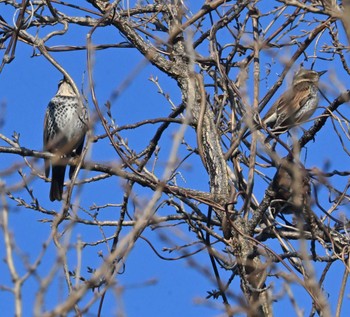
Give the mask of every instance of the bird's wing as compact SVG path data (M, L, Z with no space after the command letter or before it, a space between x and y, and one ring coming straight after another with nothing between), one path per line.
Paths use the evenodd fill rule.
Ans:
M262 120L266 125L267 126L271 128L274 126L278 118L278 115L281 102L281 98L279 98L272 106L263 118Z
M285 121L288 119L290 112L289 113L289 108L291 101L291 96L292 94L290 90L285 91L272 107L269 112L271 111L273 114L271 113L271 117L266 124L272 129L284 126ZM269 124L267 123L272 122Z
M278 120L277 118L276 126L280 126L289 127L293 126L299 122L299 118L302 117L302 114L299 115L298 113L304 111L305 107L304 107L308 100L312 97L310 93L309 85L307 83L303 83L292 91L289 96L287 94L284 98L280 98L285 101L280 106L279 104L280 108L277 112L282 114L278 116Z
M294 104L295 106L293 110L293 113L296 113L300 111L300 109L302 109L310 98L312 98L309 85L305 85L305 86L299 88L296 93L295 96L295 102Z

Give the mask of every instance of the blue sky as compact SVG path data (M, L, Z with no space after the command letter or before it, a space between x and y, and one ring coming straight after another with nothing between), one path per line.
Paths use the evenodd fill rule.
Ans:
M158 258L145 241L140 239L126 260L125 271L116 278L118 292L111 291L107 293L102 316L108 316L124 309L127 316L179 316L186 312L185 316L216 316L222 312L221 301L205 300L207 293L217 287L210 278L211 274L209 257L204 251L192 258L196 265L186 259L165 261ZM102 110L113 92L121 88L130 74L136 74L131 82L112 103L112 116L118 126L167 115L171 112L171 106L149 79L157 77L164 92L168 93L176 107L181 101L181 95L174 81L149 64L144 63L144 57L133 49L126 48L97 51L93 70L98 102ZM34 49L18 41L15 59L5 67L0 75L0 103L4 109L0 115L4 123L0 128L0 133L10 138L14 132L19 133L21 146L31 149L42 150L43 121L47 104L56 92L58 83L62 76L43 56L32 56ZM15 202L8 199L10 210L10 226L16 245L16 264L20 273L25 272L25 259L32 263L41 251L43 242L47 240L51 232L50 223L51 217L33 210L17 207ZM316 142L310 142L303 152L302 160L307 168L316 167L323 171L330 171L334 169L347 170L349 161L328 120L326 128L319 132ZM84 185L80 202L83 208L78 211L81 218L92 219L85 211L91 206L112 203L120 203L123 193L123 180L112 177L105 180ZM68 71L79 87L83 87L89 102L92 116L94 111L88 86L86 51L52 53L53 57ZM331 101L348 85L348 78L342 68L338 58L331 62L319 59L314 66L316 70L329 70L322 78L321 87ZM162 252L162 248L194 242L196 238L188 229L187 224L179 227L161 229L169 234L169 241L165 241L157 230L146 229L143 235L150 240L161 254L170 258L182 254ZM208 179L204 169L194 155L188 161L177 181L180 186L208 191ZM104 239L97 227L76 225L71 233L71 247L68 252L70 265L73 270L78 260L74 244L77 238L88 243ZM281 74L280 60L290 57L293 49L281 51L281 55L272 56L268 53L262 55L262 66L271 64L271 75L261 83L261 99ZM24 165L21 157L8 154L0 154L0 178L8 186L15 186L22 180L18 173L1 173L15 164L21 165L26 175L30 177L30 170ZM145 148L159 125L149 125L134 131L127 130L120 133L134 150L139 151ZM30 178L29 185L42 206L49 210L60 211L62 204L58 202L52 203L48 200L49 184L38 177ZM335 263L325 282L327 293L334 312L344 266ZM91 145L91 160L108 163L119 161L107 138ZM88 278L87 267L97 268L101 262L99 252L107 256L107 245L101 244L95 247L85 247L81 274ZM174 123L162 138L160 155L156 170L158 176L162 176L175 134L180 126ZM59 272L46 295L46 309L51 309L64 298L66 291L63 273ZM64 37L55 37L47 45L84 45L86 41L85 35L90 29L74 26ZM24 316L33 316L32 308L38 288L38 279L32 276L25 284L23 291ZM93 37L94 43L115 43L124 40L112 26L96 31ZM47 251L38 270L38 275L43 278L49 274L49 269L56 261L56 249L51 241ZM152 191L136 185L135 192L136 206L130 203L130 212L142 210L152 196ZM14 309L13 295L0 290L0 309L12 317ZM117 220L120 212L118 206L99 210L98 218ZM310 306L304 292L297 286L293 284L294 296L299 300L299 305L306 308ZM6 264L0 262L0 285L11 285ZM286 307L292 308L286 299L275 305L276 317L286 313ZM267 185L264 181L256 179L256 194L259 200L263 197ZM13 12L10 7L0 4L0 14L9 22ZM12 192L14 196L23 198L30 203L30 197L22 187ZM189 128L186 132L186 139L194 149L196 142L193 130ZM237 278L229 289L237 296L241 295ZM340 188L349 180L345 176L332 179ZM288 87L286 79L267 107ZM160 210L161 215L174 214L174 209L167 207ZM344 316L350 313L348 299L346 295L343 311ZM104 228L105 236L111 236L115 231L115 227ZM101 124L94 125L94 134L104 133ZM341 206L335 215L348 212L348 206ZM316 265L317 277L321 275L324 264ZM37 160L34 165L43 172L43 161ZM327 203L327 191L321 190L322 202ZM90 177L98 173L81 171L80 175ZM341 109L344 115L349 115L348 105L343 105ZM315 61L311 58L303 64L307 69ZM229 34L223 33L222 41L230 42ZM5 258L2 235L0 257ZM182 158L187 152L184 144L179 154ZM320 107L327 107L327 102L321 98ZM228 272L221 272L224 280L230 277ZM96 313L98 304L94 304L91 312ZM273 279L275 289L280 289L280 285ZM321 114L324 109L319 109L314 116ZM50 30L43 28L41 36ZM0 146L8 146L4 141L0 141ZM121 236L129 232L127 227ZM89 293L83 303L90 299ZM271 168L270 177L275 172ZM236 71L232 70L232 79ZM206 207L201 210L206 213ZM313 53L310 47L309 54Z

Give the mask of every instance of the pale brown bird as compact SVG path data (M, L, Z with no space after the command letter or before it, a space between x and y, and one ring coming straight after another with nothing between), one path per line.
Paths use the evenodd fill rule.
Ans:
M285 92L281 96L272 106L263 118L262 121L270 129L273 134L278 135L286 132L293 127L303 123L311 117L317 108L319 99L318 94L318 85L320 76L324 74L326 71L317 72L317 71L300 68L294 76L291 87Z
M66 166L66 161L61 159L81 154L84 142L85 135L88 129L88 115L86 107L79 100L68 80L64 79L60 81L56 95L52 98L47 108L44 123L44 150L56 154L59 158L52 160L52 179L50 193L50 201L62 200L63 189ZM45 160L45 172L47 178L50 171L50 160ZM75 166L70 166L69 177L71 178L75 170Z

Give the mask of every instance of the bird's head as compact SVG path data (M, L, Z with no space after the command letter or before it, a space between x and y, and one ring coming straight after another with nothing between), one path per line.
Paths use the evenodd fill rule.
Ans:
M326 71L322 71L318 72L313 70L309 70L304 68L300 68L295 74L293 80L293 85L295 85L299 84L303 82L308 82L317 84L321 75L322 75L327 72Z
M59 82L58 87L57 95L64 96L76 96L76 95L72 86L66 78L64 78Z

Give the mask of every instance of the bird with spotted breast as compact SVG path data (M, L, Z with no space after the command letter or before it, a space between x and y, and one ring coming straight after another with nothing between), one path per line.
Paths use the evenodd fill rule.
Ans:
M44 150L56 154L57 157L51 160L45 159L45 175L49 178L50 168L50 164L52 167L52 176L50 192L50 201L62 200L65 173L67 164L67 159L74 156L79 156L82 152L85 136L88 129L88 115L86 107L77 95L69 81L65 78L59 82L57 94L51 100L48 105L44 121L44 133L43 137L44 145ZM69 172L70 179L75 171L75 166L71 166Z
M271 132L277 136L288 131L290 129L307 121L313 114L317 108L319 99L318 94L318 87L320 76L324 74L327 71L322 71L318 72L313 70L309 70L301 67L296 73L293 78L292 84L290 88L280 96L278 100L274 103L270 109L262 119L262 122L269 128Z

